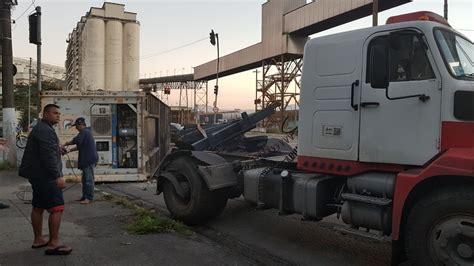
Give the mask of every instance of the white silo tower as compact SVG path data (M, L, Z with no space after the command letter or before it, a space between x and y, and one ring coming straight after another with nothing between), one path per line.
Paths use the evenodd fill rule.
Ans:
M110 91L119 91L123 90L122 81L122 73L123 69L122 65L123 61L123 26L121 21L115 20L107 20L106 23L106 31L105 36L106 40L105 45L105 90Z
M130 90L138 90L139 70L139 30L140 26L136 18L136 13L125 12L123 4L105 2L101 8L92 7L88 13L84 16L70 35L66 63L68 86L73 90L79 90L83 91L94 90L121 91Z
M105 42L104 38L105 28L104 20L97 18L88 18L85 24L81 39L82 47L82 72L83 86L82 90L97 90L104 89L105 82L104 71L104 65L105 59L104 52Z
M123 37L123 89L131 91L138 90L139 86L139 37L140 25L136 22L129 22L124 24Z

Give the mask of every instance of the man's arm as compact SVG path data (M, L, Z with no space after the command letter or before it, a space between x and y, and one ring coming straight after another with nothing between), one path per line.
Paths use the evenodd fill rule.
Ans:
M78 150L77 145L78 145L82 143L84 140L84 134L81 130L78 135L77 135L71 140L66 142L63 146L64 149L67 146L76 145L76 146L69 150L69 152L76 151Z
M72 140L68 141L64 144L64 146L77 145L81 143L82 141L82 137L80 133L79 134L75 136Z
M68 151L69 152L77 151L79 149L77 148L79 147L75 146Z
M38 139L39 156L43 166L52 177L56 178L60 178L63 176L59 165L61 165L60 158L60 152L58 140L56 136L54 131L52 130L42 130Z

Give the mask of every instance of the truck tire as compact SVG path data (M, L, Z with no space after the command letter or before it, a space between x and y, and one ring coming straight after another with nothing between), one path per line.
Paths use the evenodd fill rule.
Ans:
M217 216L225 207L228 198L223 198L217 193L213 191L209 191L204 181L199 174L195 163L191 157L178 157L168 166L166 170L172 172L187 193L185 199L177 194L173 185L170 181L163 184L163 192L166 205L172 216L188 225L196 225L203 224L211 218Z
M474 265L474 187L450 187L434 191L416 203L408 215L405 230L405 246L408 259L415 265Z

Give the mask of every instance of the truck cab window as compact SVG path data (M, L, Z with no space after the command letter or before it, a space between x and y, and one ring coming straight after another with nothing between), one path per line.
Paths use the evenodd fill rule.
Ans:
M463 79L472 80L474 77L474 44L468 40L450 31L443 29L436 29L435 32L435 37L439 48L441 52L446 65L451 74L456 78Z
M396 82L416 80L423 80L436 78L430 64L424 47L418 36L410 34L401 34L389 37L383 36L378 38L388 39L390 56L390 82ZM370 58L370 52L368 53L367 76L367 82L370 82L369 68ZM371 42L367 50L370 51L371 45L376 42ZM384 67L382 66L373 66L376 67Z

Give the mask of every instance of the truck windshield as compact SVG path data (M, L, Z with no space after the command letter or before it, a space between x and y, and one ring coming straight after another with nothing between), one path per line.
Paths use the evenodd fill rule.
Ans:
M468 40L450 31L437 29L435 32L435 36L437 40L438 45L441 52L446 65L454 77L462 79L474 79L474 44Z

